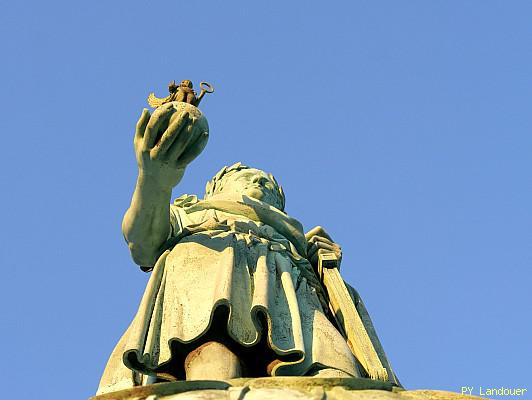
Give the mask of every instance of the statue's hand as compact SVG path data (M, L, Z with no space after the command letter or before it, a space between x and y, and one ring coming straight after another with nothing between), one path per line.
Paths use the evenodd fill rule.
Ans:
M335 253L338 258L340 264L342 256L342 251L340 246L333 241L331 237L321 226L317 226L305 234L308 243L307 254L308 259L311 264L316 268L317 268L319 254L327 252L331 252Z
M171 102L158 107L151 116L148 110L144 109L136 127L134 142L135 152L140 174L146 179L150 180L158 186L165 189L172 188L181 180L186 166L196 158L204 148L208 139L208 131L198 124L197 119L193 117L186 111L176 111L173 107Z

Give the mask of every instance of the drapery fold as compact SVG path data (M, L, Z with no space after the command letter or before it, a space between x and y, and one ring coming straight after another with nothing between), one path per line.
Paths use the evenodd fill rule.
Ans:
M315 365L328 366L341 370L353 376L359 376L357 364L343 337L326 317L321 287L305 256L306 245L301 224L270 206L244 201L231 208L230 202L201 202L186 196L186 206L178 201L172 207L173 232L164 251L154 267L136 315L112 354L100 383L99 394L141 384L143 376L161 376L172 366L174 376L184 379L184 371L179 352L200 344L206 337L224 335L243 349L252 349L260 344L267 347L276 363L271 371L272 375L303 375ZM228 310L224 320L213 327L213 318L220 308Z

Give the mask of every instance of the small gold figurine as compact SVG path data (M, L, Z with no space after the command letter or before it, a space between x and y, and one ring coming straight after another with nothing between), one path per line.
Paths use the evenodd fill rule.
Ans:
M193 83L189 80L183 80L178 86L174 80L169 83L168 88L170 94L164 98L157 98L154 93L150 93L147 100L151 107L156 108L166 103L175 101L188 103L197 107L206 93L214 93L214 87L210 84L206 82L201 82L200 85L201 90L199 96L196 97L196 93L193 89Z

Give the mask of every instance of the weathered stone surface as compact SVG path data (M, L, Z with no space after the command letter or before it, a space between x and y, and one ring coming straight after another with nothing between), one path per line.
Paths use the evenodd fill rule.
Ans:
M271 399L294 400L467 400L480 399L476 397L450 392L431 390L401 390L386 383L360 378L329 378L295 377L280 377L278 378L244 378L221 381L183 381L150 385L95 396L90 400L238 400L267 400Z
M156 397L152 400L160 399L169 400L229 400L232 398L238 399L239 397L230 396L232 392L226 391L212 389L214 390L202 390L198 391L181 393L162 397ZM237 392L240 394L241 390Z
M413 391L406 391L399 393L401 395L400 399L411 400L418 400L426 399L435 400L466 400L470 399L472 400L477 399L477 400L481 397L464 395L457 393L444 391L434 390L415 390Z
M145 108L136 126L134 145L139 173L131 203L123 218L122 229L134 262L151 275L135 316L109 358L97 391L98 395L146 386L158 380L171 381L178 379L224 381L244 376L299 377L330 378L369 377L374 380L400 386L383 350L368 313L356 291L343 281L339 273L342 250L321 225L305 233L303 225L285 212L285 193L272 174L237 163L221 169L207 185L203 200L194 195L183 195L170 204L172 190L183 178L184 171L206 146L209 135L208 121L197 107L202 94L195 100L190 80L178 86L173 81L169 87L170 96L161 100L150 95L149 101L156 109L152 114ZM291 389L283 383L272 388L271 383L259 388L260 381L254 381L247 396L259 396L258 389ZM372 385L361 389L385 389L389 387ZM203 91L212 92L212 86L204 83ZM297 397L299 386L290 396ZM218 390L215 386L204 390ZM321 384L315 384L319 393ZM159 396L166 393L148 393ZM204 392L210 396L218 393Z

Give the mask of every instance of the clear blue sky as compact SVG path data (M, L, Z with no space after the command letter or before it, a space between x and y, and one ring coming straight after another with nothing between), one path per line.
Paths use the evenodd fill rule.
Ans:
M390 359L405 387L459 390L461 386L528 387L530 392L532 248L532 3L528 1L454 1L222 2L208 1L109 2L29 1L3 3L0 15L1 130L4 144L1 158L1 289L2 391L4 398L81 399L94 394L108 355L135 313L148 276L134 266L120 232L121 217L129 204L136 174L132 143L134 125L151 90L162 96L170 79L213 82L217 91L201 104L212 128L207 150L191 165L175 194L202 193L206 181L222 166L238 161L273 172L285 188L288 212L309 228L322 224L344 248L343 274L361 292Z

